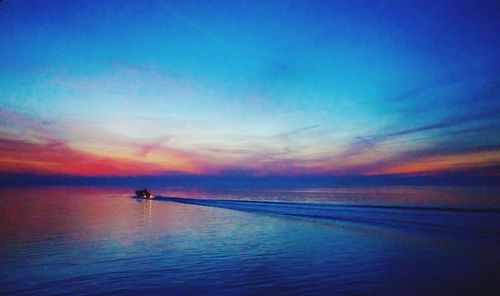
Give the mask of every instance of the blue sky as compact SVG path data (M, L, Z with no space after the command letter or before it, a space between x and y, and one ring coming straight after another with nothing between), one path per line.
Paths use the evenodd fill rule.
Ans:
M0 169L5 172L26 172L95 175L127 175L183 173L199 174L302 175L452 174L497 175L500 161L499 117L500 73L500 5L491 1L376 1L174 1L23 1L7 0L0 3L0 125L0 140L5 148L0 157ZM68 165L69 160L82 158L76 165Z

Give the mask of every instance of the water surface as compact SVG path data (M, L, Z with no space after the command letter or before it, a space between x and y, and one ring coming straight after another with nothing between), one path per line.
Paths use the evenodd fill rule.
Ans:
M398 294L403 295L480 295L495 294L499 289L500 244L499 225L498 203L495 188L412 187L309 189L276 189L228 190L168 187L151 189L165 196L177 196L208 201L205 205L186 204L158 200L148 201L131 199L131 188L61 187L13 188L0 190L0 293L7 295L40 295L59 294L86 295L109 294L130 295L145 294L223 294L238 295L271 293L275 294L376 295ZM230 203L233 208L220 208L213 204L214 199L251 201L252 211ZM261 201L286 202L285 210L299 215L269 212L269 204ZM327 214L320 216L309 215L314 204ZM341 205L358 205L343 212L329 207ZM442 208L467 209L485 209L489 211L447 211ZM360 208L363 204L397 208ZM340 214L358 219L337 219ZM430 211L420 208L439 208ZM407 223L399 223L403 217Z

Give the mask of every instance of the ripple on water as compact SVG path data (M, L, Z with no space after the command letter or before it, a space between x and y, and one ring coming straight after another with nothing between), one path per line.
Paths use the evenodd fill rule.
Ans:
M5 295L100 294L134 295L138 293L181 294L255 294L270 293L370 295L377 294L402 294L409 295L460 292L485 295L499 288L494 280L500 261L498 236L456 231L452 232L437 229L402 227L274 215L155 201L138 202L129 197L128 191L120 189L94 190L81 188L69 191L50 189L50 195L42 189L28 191L19 199L0 204L0 242L0 292Z

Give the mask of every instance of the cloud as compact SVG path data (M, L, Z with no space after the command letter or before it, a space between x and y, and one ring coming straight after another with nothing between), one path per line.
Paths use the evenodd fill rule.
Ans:
M500 168L500 150L496 150L487 152L482 151L466 153L442 155L437 155L427 156L386 167L369 173L371 175L397 174L398 175L432 175L450 173L473 171L483 168L487 169L496 168ZM493 175L500 176L500 170L493 170Z
M156 175L180 173L189 174L222 175L311 175L444 174L456 172L466 172L477 174L484 168L484 172L495 173L500 145L494 138L489 142L474 143L455 136L447 139L446 135L477 135L481 133L494 133L499 127L494 124L471 126L463 123L483 122L483 118L492 118L493 111L482 114L471 114L402 130L382 132L369 137L357 136L342 150L315 151L316 146L291 149L280 139L304 134L316 129L319 125L302 126L279 135L265 138L266 143L249 142L245 146L240 142L228 147L221 146L201 147L194 149L185 149L173 146L172 137L166 131L163 136L139 139L114 134L101 130L95 122L86 123L82 121L56 122L38 119L2 108L0 112L0 172L14 172L52 174L64 174L88 176L99 175ZM425 131L442 130L440 134L425 135ZM423 133L424 137L410 137L406 136ZM422 138L425 145L413 145ZM461 127L449 130L448 127Z
M152 152L163 149L162 145L170 140L170 136L166 136L163 138L153 140L149 140L145 142L144 141L134 142L128 143L132 146L134 146L140 156L145 157Z
M54 174L64 174L85 176L106 175L114 175L118 176L133 175L156 174L162 172L160 167L150 164L119 158L97 156L75 150L67 146L66 143L53 140L46 143L34 143L16 140L0 138L0 146L2 151L0 154L0 171L10 173L29 173Z
M321 126L317 124L315 125L307 126L294 129L290 131L280 134L276 135L276 137L287 137L299 134L304 132L307 131L318 128Z
M0 108L0 172L31 172L57 174L92 175L128 175L161 174L174 172L191 173L203 173L214 170L210 166L191 153L164 145L172 138L168 135L151 139L134 139L109 133L92 124L72 121L68 122L55 122L38 119L4 108Z
M444 130L440 135L437 135L426 137L426 139L433 139L446 137L448 135L453 135L470 132L480 132L495 129L500 129L500 125L495 123L484 126L476 127L468 127L458 130L454 130L454 128L475 123L479 123L488 122L492 120L497 120L497 110L489 110L481 112L463 115L455 115L440 121L411 128L394 131L382 132L368 136L358 136L354 138L355 140L353 145L348 150L358 151L363 147L373 148L387 141L407 136L424 133L429 131ZM410 139L399 143L411 141Z
M469 87L473 85L482 85L478 94L488 93L489 88L484 85L488 85L493 88L498 87L498 75L500 72L500 64L496 64L489 67L485 67L473 69L466 71L451 73L444 77L439 78L432 81L427 81L422 83L393 86L399 88L406 88L399 93L388 98L388 100L394 103L401 102L418 102L429 98L434 104L437 103L436 99L448 98L450 94L448 91L444 92L442 91L451 87ZM456 94L450 98L457 99L461 97L459 93L455 93ZM382 85L382 87L387 88L387 85ZM463 93L466 97L470 94ZM456 92L456 88L452 90Z
M207 148L204 150L211 152L217 153L221 153L226 154L224 153L235 154L242 154L246 155L247 154L251 154L256 152L255 149L241 148Z

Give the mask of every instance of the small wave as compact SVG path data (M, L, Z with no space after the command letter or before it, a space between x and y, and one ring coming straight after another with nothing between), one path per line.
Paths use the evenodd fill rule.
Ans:
M460 232L470 232L500 236L500 210L483 210L467 209L400 207L319 204L292 202L253 201L213 199L200 199L157 196L155 200L174 202L187 204L222 208L241 211L324 219L352 222L398 226L421 227Z

